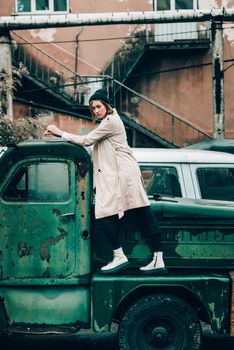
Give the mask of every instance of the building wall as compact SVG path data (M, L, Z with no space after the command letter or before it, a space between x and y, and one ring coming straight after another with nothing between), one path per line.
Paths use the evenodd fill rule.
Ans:
M176 52L170 50L161 52L157 50L151 50L140 65L144 68L144 75L128 80L129 84L146 96L179 115L184 117L191 122L210 133L212 133L213 126L212 121L212 67L210 66L197 68L179 69L188 66L196 66L210 60L209 53L204 54L191 52L187 50ZM158 120L149 113L143 111L145 120L152 124ZM140 67L137 67L135 71L140 71ZM158 125L154 125L156 131ZM157 73L161 71L165 73ZM151 72L151 75L146 74Z
M135 73L138 73L138 78L129 80L128 83L137 91L145 95L204 129L212 135L213 129L212 75L211 65L183 70L176 70L181 67L199 65L212 61L211 50L200 52L193 50L182 51L152 52L136 68ZM76 45L76 37L78 37L78 67L77 72L82 75L98 74L112 57L116 51L123 43L123 38L136 26L124 25L110 25L108 26L97 26L87 27L28 30L18 31L18 33L48 53L56 58L73 71L75 67ZM132 0L101 0L97 2L84 0L70 0L71 13L82 13L136 11L142 11L153 10L153 0L142 0L138 1ZM234 102L232 89L234 74L234 66L231 61L224 64L225 68L224 76L225 88L225 115L226 137L234 138L234 125L233 121L234 111ZM234 34L233 23L224 23L224 60L232 59L234 55ZM220 8L225 6L231 9L234 5L234 0L225 0L221 1L211 0L199 0L199 8ZM0 0L0 15L10 15L14 6L14 0ZM144 117L148 123L154 123L152 115L145 113ZM152 73L152 75L139 76L139 73ZM166 73L157 73L168 69L173 71Z
M79 35L79 51L78 72L83 75L98 74L102 70L104 65L108 62L121 44L123 38L129 31L130 28L135 26L124 25L94 26L63 28L26 30L16 31L21 35L33 43L43 42L39 47L55 57L72 69L76 66L74 60L75 58L76 36ZM147 0L140 0L136 2L135 0L101 0L97 1L77 0L70 0L70 11L73 13L91 13L114 12L139 11L146 11L152 9L152 2ZM14 0L0 0L0 15L10 15L14 6ZM110 38L111 40L104 40Z
M87 120L75 117L68 114L56 112L52 110L47 110L43 108L34 107L29 104L19 103L21 102L14 102L14 119L18 119L26 117L37 117L43 124L47 125L52 124L56 124L60 128L68 132L80 134L85 134L91 131L95 126L92 120Z

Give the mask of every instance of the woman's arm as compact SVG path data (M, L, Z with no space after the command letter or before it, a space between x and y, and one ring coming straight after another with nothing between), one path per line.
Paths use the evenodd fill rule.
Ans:
M63 132L63 131L59 129L59 128L54 125L48 125L45 132L44 131L44 136L51 135L57 136L61 137Z
M64 132L54 125L49 125L46 130L44 134L45 136L48 135L53 135L62 137L67 140L71 142L79 144L85 146L89 146L99 141L109 137L113 135L118 131L116 127L115 123L114 123L108 119L106 119L101 122L96 129L95 129L86 135L78 135L65 132Z

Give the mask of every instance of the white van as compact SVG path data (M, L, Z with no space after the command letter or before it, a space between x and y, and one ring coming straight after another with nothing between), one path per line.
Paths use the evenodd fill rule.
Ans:
M162 195L178 197L202 199L208 199L230 201L234 201L234 155L229 153L201 150L187 149L133 148L134 154L140 165L147 192L150 198L155 193Z

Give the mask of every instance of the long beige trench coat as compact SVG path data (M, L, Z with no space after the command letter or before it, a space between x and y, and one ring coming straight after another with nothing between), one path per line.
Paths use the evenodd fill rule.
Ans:
M85 146L94 145L93 150L94 180L96 188L95 211L95 216L97 219L116 214L121 218L126 210L150 205L148 198L143 185L141 174L138 163L135 159L131 150L127 143L125 129L122 120L114 109L114 113L106 116L96 128L87 135L76 135L63 132L62 137L67 140Z

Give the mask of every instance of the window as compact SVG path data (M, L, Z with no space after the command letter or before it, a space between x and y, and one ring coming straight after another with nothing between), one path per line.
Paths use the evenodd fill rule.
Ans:
M201 197L204 199L225 200L226 201L234 201L234 168L200 168L196 170L201 193Z
M36 0L36 11L43 11L47 10L48 12L49 8L49 0Z
M68 200L69 196L69 171L68 164L64 163L49 163L46 162L42 163L33 163L25 165L18 169L13 177L11 181L7 186L3 193L3 198L7 200L26 201L64 201ZM55 179L55 173L56 175L56 182Z
M63 11L63 12L67 11L67 0L54 0L54 11Z
M170 4L170 0L158 0L157 3L157 10L159 11L163 11L170 10L171 6Z
M145 185L146 189L148 195L152 195L155 193L160 194L165 196L182 197L181 187L180 185L176 168L172 167L148 166L141 166L141 170Z
M31 12L31 0L18 0L17 3L17 12Z
M178 10L186 10L193 9L194 7L194 1L192 0L175 0L175 9Z
M185 10L194 9L198 8L197 4L197 0L155 0L155 8L157 11L176 10Z
M22 13L33 13L37 14L54 13L67 13L69 9L69 0L16 0L16 7L17 13L21 14Z

